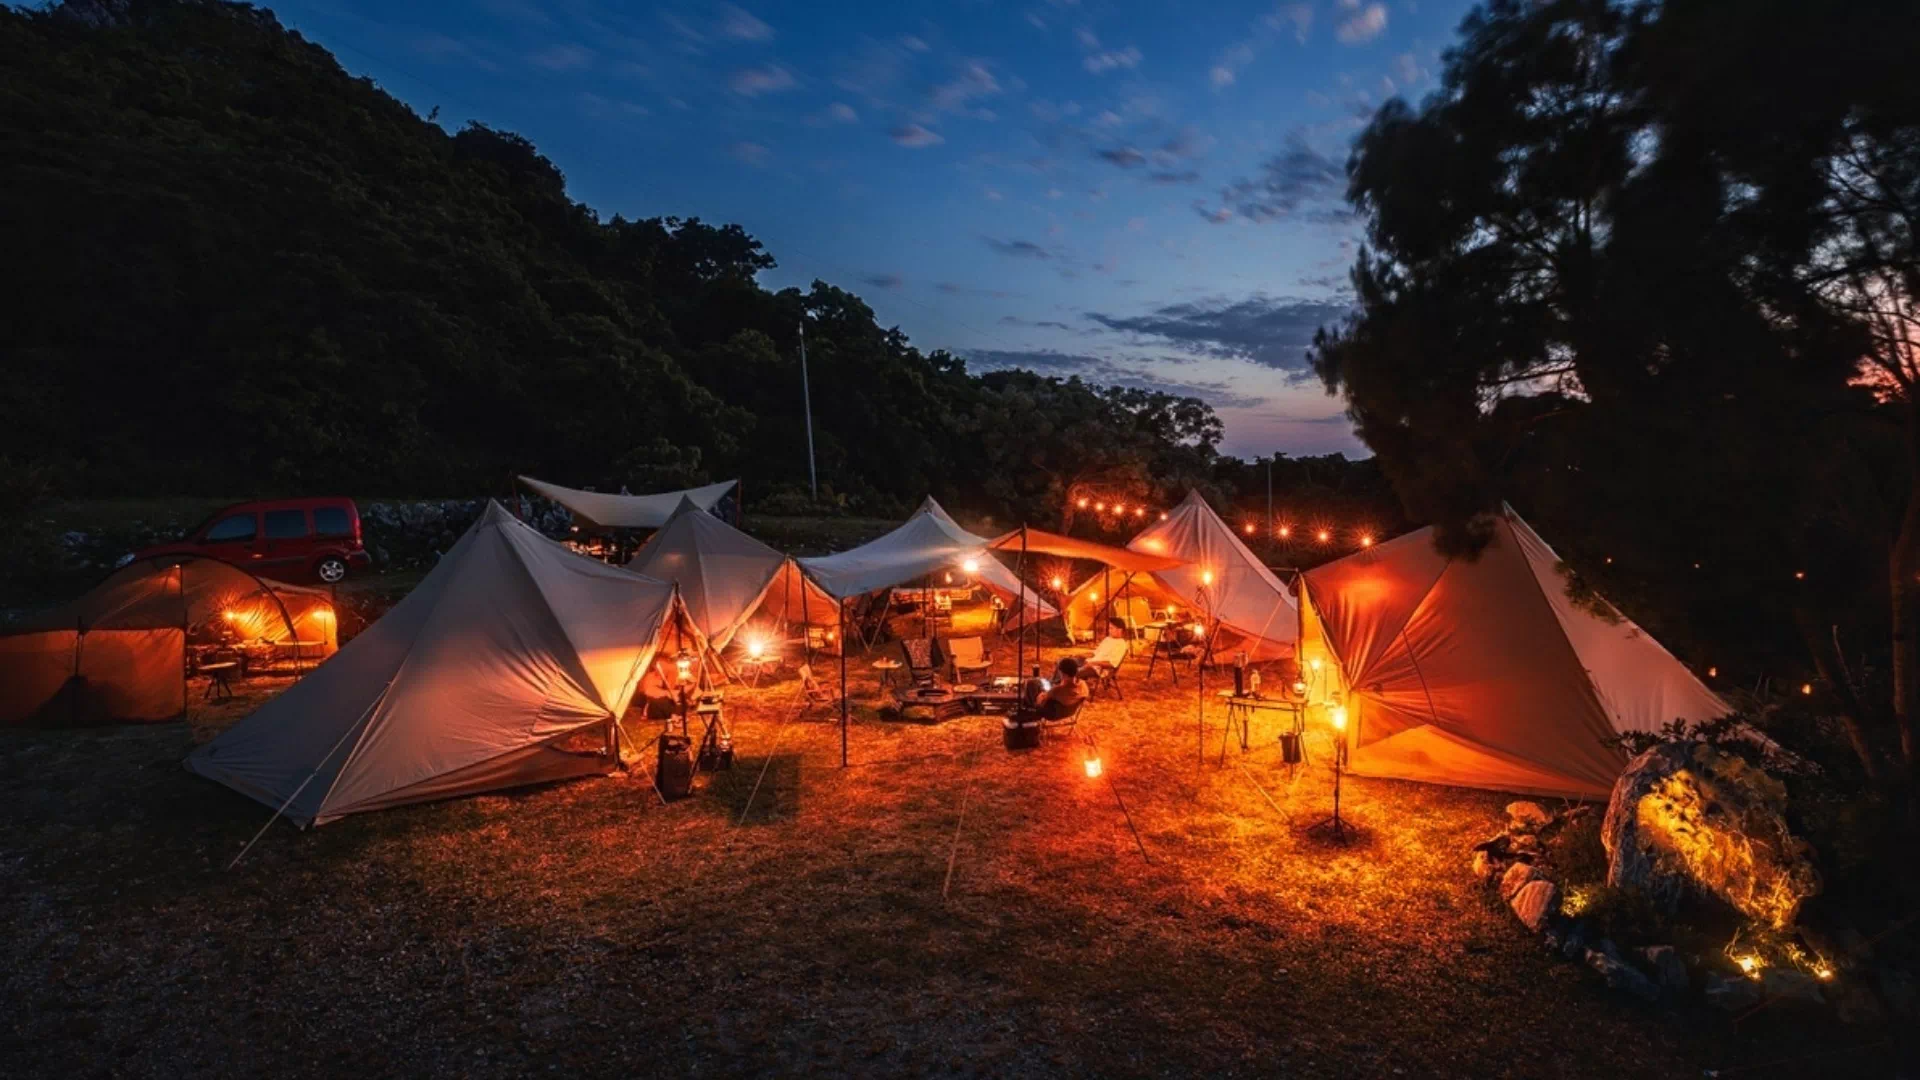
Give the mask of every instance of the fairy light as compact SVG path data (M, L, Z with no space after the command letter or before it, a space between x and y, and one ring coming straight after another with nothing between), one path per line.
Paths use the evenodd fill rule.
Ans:
M1246 535L1251 536L1255 533L1255 525L1251 522L1249 522L1244 525L1243 530Z
M1709 678L1716 678L1718 675L1718 671L1717 666L1710 666L1707 670L1707 674Z
M980 567L979 559L973 558L966 558L962 564L962 568L966 573L971 574L977 573Z
M1116 503L1113 509L1116 514L1124 514L1126 510L1125 504L1121 503Z
M1077 507L1084 510L1084 509L1088 508L1089 501L1086 497L1082 497L1077 500Z
M1278 527L1277 534L1280 539L1284 540L1290 538L1291 530L1289 525L1282 524Z
M1064 586L1064 581L1062 577L1058 576L1054 576L1051 580L1051 585L1054 590L1061 590Z
M1168 520L1169 516L1167 512L1163 511L1159 513L1159 520L1164 521Z
M1144 518L1146 511L1144 507L1136 507L1134 511L1136 518Z
M1362 548L1370 548L1374 543L1374 537L1370 534L1362 534L1358 540Z
M1316 539L1321 543L1327 543L1330 539L1330 532L1325 529L1319 529L1316 534Z
M1106 509L1106 505L1104 501L1095 503L1095 510L1098 512L1104 513Z
M1795 571L1794 576L1795 580L1805 580L1806 575L1805 571Z
M1813 691L1813 687L1811 683L1802 683L1800 690L1803 696L1810 696Z

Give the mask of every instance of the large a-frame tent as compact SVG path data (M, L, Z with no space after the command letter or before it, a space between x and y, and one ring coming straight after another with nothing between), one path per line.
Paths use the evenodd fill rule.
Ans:
M676 511L627 564L629 570L678 585L690 617L714 650L723 650L755 616L771 624L838 628L838 602L806 577L792 559L698 507L691 499L683 499Z
M693 638L674 586L579 556L541 536L492 502L480 518L409 595L313 673L189 756L185 767L273 807L301 825L325 823L347 814L605 771L616 763L616 724L658 648L677 648L681 632Z
M1726 714L1728 707L1646 632L1609 609L1602 615L1568 598L1557 555L1508 507L1494 518L1492 542L1474 559L1450 559L1435 551L1431 528L1416 531L1306 573L1310 609L1340 665L1348 691L1350 764L1356 774L1575 798L1605 798L1627 758L1606 741L1624 731L1650 731L1676 718L1699 722Z
M830 595L845 599L897 586L909 585L936 573L963 572L987 587L1010 608L1012 622L1024 619L1042 620L1058 613L1054 607L1030 588L1024 588L1017 577L987 551L988 541L960 527L933 498L928 497L908 520L885 535L842 553L797 560L806 573Z
M1221 656L1244 649L1254 661L1294 656L1300 629L1300 612L1293 595L1195 490L1162 520L1141 531L1126 546L1133 551L1179 559L1180 565L1133 577L1125 587L1129 592L1159 603L1173 603L1210 626L1216 626L1213 653ZM1091 626L1110 601L1114 582L1103 574L1078 585L1068 600L1067 621L1072 630Z

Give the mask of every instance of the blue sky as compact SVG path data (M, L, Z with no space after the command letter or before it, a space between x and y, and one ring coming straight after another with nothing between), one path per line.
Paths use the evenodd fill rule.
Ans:
M763 280L774 288L824 279L857 292L923 349L950 348L978 371L1007 365L1194 394L1209 400L1226 420L1228 453L1363 453L1339 407L1303 368L1312 328L1344 313L1358 227L1339 200L1347 146L1373 107L1392 95L1427 94L1466 0L1327 0L1277 4L1072 2L625 4L602 0L481 0L395 4L368 0L319 0L271 5L285 23L335 52L343 64L452 128L474 118L527 135L564 170L572 195L607 215L674 215L743 224L780 262Z

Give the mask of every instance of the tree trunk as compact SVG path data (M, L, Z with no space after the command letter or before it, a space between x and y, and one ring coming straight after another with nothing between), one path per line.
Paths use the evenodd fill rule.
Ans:
M1907 503L1889 556L1892 645L1893 711L1899 734L1904 777L1911 798L1916 777L1916 754L1920 752L1920 404L1910 402L1907 423L1909 466Z

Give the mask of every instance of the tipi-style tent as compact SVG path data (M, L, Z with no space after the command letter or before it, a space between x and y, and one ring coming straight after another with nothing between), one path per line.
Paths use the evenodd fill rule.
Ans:
M87 593L60 608L0 628L0 724L60 724L168 720L180 716L186 705L186 654L189 638L269 643L294 652L296 661L317 662L334 651L336 618L327 592L277 583L270 585L246 571L210 558L169 556L141 560L120 569Z
M605 771L615 763L616 727L656 649L678 648L682 632L695 641L674 586L576 555L518 521L496 502L492 504L411 593L322 667L186 758L186 768L274 807L301 825L326 823L347 814Z
M797 560L806 573L834 598L845 599L897 586L909 585L938 573L961 571L987 587L1011 610L1010 623L1026 618L1039 621L1057 614L1057 610L1033 589L1023 587L1018 578L987 551L988 541L962 528L929 496L905 523L879 538L839 554Z
M1431 529L1422 529L1306 573L1311 607L1348 685L1350 764L1356 774L1575 798L1605 798L1627 758L1604 742L1621 732L1652 730L1676 718L1699 722L1726 714L1729 708L1648 634L1618 614L1598 615L1567 597L1558 557L1509 506L1495 518L1492 541L1475 560L1450 559L1435 551Z
M699 508L691 499L684 499L672 517L647 542L627 565L628 570L678 585L690 617L714 650L723 650L755 616L771 624L838 628L839 620L837 601L806 578L792 559Z
M1289 589L1266 567L1195 490L1162 520L1141 531L1126 546L1133 551L1179 559L1182 565L1135 576L1124 586L1130 595L1148 598L1157 606L1172 603L1201 622L1218 627L1212 650L1218 657L1244 649L1254 661L1293 657L1300 632L1300 611ZM1068 602L1068 628L1080 631L1093 625L1112 600L1110 592L1121 587L1113 575L1097 575L1076 587Z

